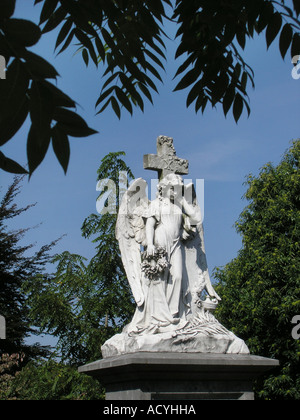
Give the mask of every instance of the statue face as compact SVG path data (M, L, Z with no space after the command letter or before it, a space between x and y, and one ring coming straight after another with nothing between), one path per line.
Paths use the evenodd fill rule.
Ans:
M165 177L159 184L158 189L159 187L160 195L164 198L168 198L173 201L174 200L183 196L183 187L184 185L182 179L179 175L171 174Z

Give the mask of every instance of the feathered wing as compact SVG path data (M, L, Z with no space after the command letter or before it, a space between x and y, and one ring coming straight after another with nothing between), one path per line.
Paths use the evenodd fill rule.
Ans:
M189 238L185 243L185 258L187 281L189 290L193 298L193 300L202 293L202 291L206 290L209 296L220 301L221 299L214 289L210 279L204 242L204 234L203 223L201 215L201 210L197 202L196 195L193 184L190 184L185 187L185 196L188 202L194 206L195 210L195 214L197 214L197 220L195 225L190 227L192 233Z
M139 307L143 305L145 299L142 285L141 258L140 245L144 243L145 239L145 225L143 215L148 205L148 200L146 192L147 184L141 177L133 182L122 198L116 225L116 237L119 243L122 261L124 266L128 281L132 291L135 301Z
M197 225L197 231L200 238L200 246L198 249L198 259L200 267L202 267L205 281L205 288L210 297L215 298L219 301L222 299L219 296L216 292L211 282L211 281L208 269L207 262L205 247L204 242L204 233L203 224L201 223Z

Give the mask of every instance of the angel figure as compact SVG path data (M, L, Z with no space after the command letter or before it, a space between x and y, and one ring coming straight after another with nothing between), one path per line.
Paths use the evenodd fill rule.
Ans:
M171 173L166 176L159 182L157 198L151 202L147 199L146 188L146 181L140 178L133 183L123 197L116 225L116 236L119 242L122 259L127 276L137 307L135 314L131 322L124 330L129 334L154 334L184 329L196 316L201 306L215 308L220 299L212 286L208 271L205 250L201 211L197 203L192 184L185 187L181 176ZM200 300L204 291L207 295L207 301Z

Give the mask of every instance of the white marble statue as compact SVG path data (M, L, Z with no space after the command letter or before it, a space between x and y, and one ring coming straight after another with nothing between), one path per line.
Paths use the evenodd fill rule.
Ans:
M209 275L204 244L204 236L201 211L196 199L193 185L184 186L181 176L188 173L188 162L177 157L172 138L160 136L157 141L158 154L144 156L144 169L158 170L159 180L157 199L149 201L146 192L146 182L141 178L134 181L123 197L116 225L116 236L119 242L122 260L137 307L131 323L125 327L122 333L113 337L102 346L103 357L107 357L139 351L157 351L227 353L250 353L245 343L221 325L212 313L221 299L213 288Z

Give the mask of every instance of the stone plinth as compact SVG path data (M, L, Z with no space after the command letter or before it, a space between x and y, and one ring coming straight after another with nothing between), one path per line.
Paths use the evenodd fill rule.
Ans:
M241 400L254 400L253 385L254 380L269 370L279 365L279 361L256 356L241 354L185 354L141 352L137 353L108 358L80 367L79 372L87 374L99 380L106 389L106 400L220 400L224 399Z

